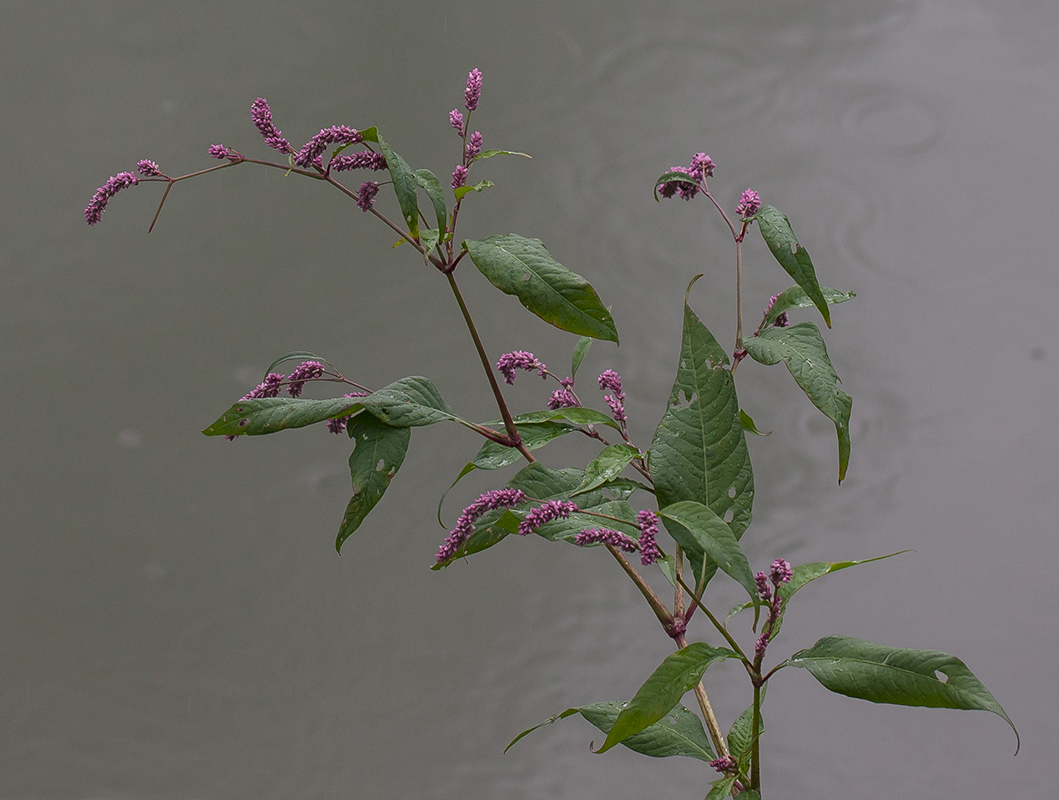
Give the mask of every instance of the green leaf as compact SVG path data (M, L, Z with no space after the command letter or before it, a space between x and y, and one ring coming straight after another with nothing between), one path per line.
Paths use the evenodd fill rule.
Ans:
M314 360L319 361L330 366L330 362L308 351L294 351L286 354L273 361L265 371L265 376L272 372L279 364L289 361L296 360L302 361L309 360Z
M686 183L692 185L696 185L687 173L675 171L669 171L660 176L655 182L654 187L654 195L656 202L660 201L657 190L660 185L672 182Z
M750 523L754 492L753 475L732 374L724 350L685 302L683 332L678 368L665 413L655 432L649 455L649 465L660 507L683 501L695 501L707 506L719 517L727 520L731 511L730 529L738 540Z
M829 328L831 326L829 310L817 279L809 253L796 239L787 217L771 205L763 205L754 217L757 222L763 238L776 259L785 270L805 292L819 310Z
M659 512L661 517L680 523L677 530L688 531L693 539L684 541L677 540L686 551L698 549L706 553L724 571L742 585L755 600L759 600L755 580L747 559L730 527L708 507L694 501L681 501L662 508Z
M431 228L420 229L420 243L427 252L433 249L438 243L440 239L440 230Z
M639 753L652 757L685 756L708 762L715 758L709 739L698 716L682 705L678 704L660 720L622 741L622 745ZM579 711L586 720L605 733L609 733L626 704L617 702L591 704L580 707Z
M753 704L741 713L739 717L734 721L727 736L729 750L738 763L741 770L746 771L749 767L749 757L753 741L752 736ZM759 727L758 734L759 738L765 729L763 719L759 716ZM764 700L764 694L767 688L767 684L762 689L762 703Z
M680 702L681 697L698 683L708 666L717 661L738 656L730 650L713 647L705 643L697 642L669 655L640 688L618 715L603 744L595 753L601 753L659 721Z
M609 415L594 409L581 407L572 407L552 410L544 410L525 413L517 416L513 419L517 424L530 423L540 423L552 420L566 420L576 425L605 425L620 431L620 427L613 418ZM499 424L494 422L488 424L493 425Z
M574 334L618 342L618 335L612 318L589 283L554 260L540 241L512 234L487 237L480 241L467 240L463 244L478 269L498 288L506 294L515 295L526 308L550 324Z
M800 286L794 286L780 293L771 307L766 314L760 328L771 326L781 314L795 308L813 307L814 303ZM853 292L844 292L827 288L821 288L821 292L827 304L832 305L848 301L857 295Z
M445 420L458 420L441 397L435 385L427 377L411 376L396 381L368 396L356 399L367 411L382 421L394 427L411 427L428 425Z
M763 436L771 435L772 431L766 432L762 432L757 428L753 419L740 407L739 414L740 420L743 430L756 435Z
M476 469L475 464L468 462L447 490L445 490L439 499L436 514L437 521L442 528L446 527L442 517L442 511L444 503L448 493L468 474Z
M569 708L564 711L549 717L542 722L520 733L506 746L504 752L505 754L519 741L526 736L544 726L552 724L558 720L564 719L575 714L579 713L580 709L576 708Z
M396 194L408 231L413 238L418 238L419 234L418 223L418 210L416 193L418 184L416 175L402 157L398 155L379 134L375 138L386 160Z
M831 363L822 337L817 327L811 323L802 323L791 327L766 329L758 335L744 340L744 346L753 359L763 364L772 365L783 360L797 383L817 408L833 421L837 431L839 454L839 483L845 478L850 455L849 423L853 399L838 387L838 377Z
M515 151L511 151L492 149L481 151L471 162L491 158L497 155L508 155L519 156L531 159L532 157L525 153Z
M706 796L704 800L721 800L730 796L735 782L738 776L734 775L727 775L711 784L712 788ZM750 793L747 789L739 793L739 798L746 798ZM756 795L758 793L752 792Z
M607 528L623 533L635 540L639 539L640 532L635 520L635 513L625 500L614 500L597 504L580 506L586 511L593 511L625 520L623 524L611 519L605 519L586 513L574 512L566 519L553 520L539 527L534 533L550 541L566 540L571 541L580 533L586 529Z
M364 398L336 398L321 400L276 397L241 400L231 406L224 414L201 432L208 436L235 435L265 435L288 429L302 427L334 418L347 416L360 410Z
M578 370L588 352L593 340L592 337L582 336L574 347L572 363L571 378L575 378Z
M411 430L407 427L391 427L369 414L361 414L348 421L347 430L355 445L349 461L353 490L353 495L347 506L336 541L336 550L340 552L343 543L361 524L367 515L381 499L390 482L402 464L409 444Z
M1018 733L1010 718L992 695L959 658L937 651L890 647L850 637L830 636L821 639L812 647L794 654L787 663L791 666L807 669L824 687L836 693L877 703L926 707L989 711L1003 718L1015 732L1018 744Z
M424 189L434 208L439 230L443 237L447 224L447 207L440 181L430 170L424 169L415 170L413 174L418 185Z
M571 494L578 495L601 486L619 475L632 460L641 455L636 447L626 444L615 444L604 448L596 458L586 467L584 484Z
M562 421L546 421L532 424L516 424L523 446L530 451L538 449L554 439L578 429ZM498 469L517 462L522 458L521 452L516 448L506 446L487 439L471 463L476 469L489 470Z
M468 186L464 186L454 189L454 195L457 201L460 201L464 196L472 191L479 193L485 189L493 187L494 183L488 180L482 180L476 184Z

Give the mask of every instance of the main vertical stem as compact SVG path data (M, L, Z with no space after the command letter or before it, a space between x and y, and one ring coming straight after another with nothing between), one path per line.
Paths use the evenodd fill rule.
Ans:
M514 422L495 376L492 366L465 302L452 273L448 272L445 276L456 299L481 361L495 398L508 435L512 443L524 457L527 461L532 462L536 460L528 450L523 446Z
M754 689L752 723L751 741L752 745L751 756L751 784L750 788L756 790L760 795L760 738L761 716L760 708L761 702L761 687L755 683Z

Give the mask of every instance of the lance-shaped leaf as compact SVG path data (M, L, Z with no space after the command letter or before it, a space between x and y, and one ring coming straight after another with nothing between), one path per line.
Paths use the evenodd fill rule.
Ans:
M418 183L416 175L404 159L396 153L374 128L363 132L365 140L377 142L385 158L402 214L404 220L412 237L417 239L419 234L418 223L418 208L416 195Z
M487 237L480 241L468 240L463 243L475 265L495 286L506 294L515 295L526 308L547 322L569 333L618 342L618 336L611 314L603 305L594 289L586 280L555 261L540 241L512 234Z
M321 362L330 366L330 362L308 351L294 351L285 354L272 362L265 371L266 377L277 366L282 363L295 360L303 361L308 360L313 360Z
M440 234L443 236L447 226L447 209L443 191L439 180L430 170L420 169L413 172L418 185L423 188L434 208Z
M234 404L214 422L202 431L206 436L233 435L265 435L287 429L303 427L329 419L347 416L360 409L363 398L336 398L325 400L274 397L241 400Z
M740 409L739 414L741 423L744 431L760 436L767 436L771 435L771 431L767 432L762 432L757 428L756 424L749 414L742 409Z
M652 674L618 715L602 746L595 752L601 753L660 720L677 705L683 695L697 684L708 666L717 661L738 656L731 650L713 647L705 643L697 642L686 647L667 657Z
M780 293L771 307L766 314L761 327L764 328L772 325L780 315L794 308L813 307L814 303L800 286L794 286ZM822 287L821 292L827 304L832 305L848 301L857 295L853 292L844 292Z
M576 377L577 372L588 352L593 340L592 337L582 336L578 341L574 348L572 359L571 379Z
M791 666L805 668L826 688L836 693L877 703L926 707L990 711L1006 721L1018 737L1018 733L1009 717L992 695L959 658L937 651L890 647L850 637L830 636L820 640L810 648L795 653L787 663Z
M413 427L433 424L445 420L459 420L452 413L435 386L429 379L419 376L410 376L394 382L365 397L356 399L367 411L389 425L396 427Z
M677 522L680 527L666 530L688 532L693 539L687 543L677 540L685 550L698 548L703 551L724 571L742 585L755 600L759 600L754 577L747 559L730 527L708 507L694 501L681 501L662 508L659 513L663 518Z
M726 775L713 783L710 790L704 800L722 800L731 796L731 793L738 776L734 775ZM745 790L739 793L739 797L745 797L749 799L750 795L757 795L757 792ZM754 800L760 800L759 796Z
M698 716L679 703L659 721L623 741L622 745L639 753L652 757L685 756L708 762L715 758L709 739ZM604 733L609 733L621 711L628 704L619 702L608 702L591 704L576 708L568 709L521 733L505 748L505 752L523 737L544 726L577 713Z
M845 478L850 455L849 423L853 399L838 387L838 377L831 363L822 337L817 327L811 323L802 323L786 328L771 328L744 340L744 347L754 360L769 365L784 361L796 382L817 408L833 421L837 432L839 456L839 483Z
M831 326L829 309L817 279L811 259L807 250L801 246L794 234L787 217L771 205L763 205L754 217L757 223L763 238L776 259L784 269L805 292L819 310L829 328Z
M391 427L370 414L361 414L348 421L347 430L355 446L349 460L353 491L353 495L347 505L336 541L336 550L341 551L342 544L361 524L367 515L380 500L403 461L409 444L411 429L407 427Z
M655 432L649 454L649 465L660 508L682 501L694 501L707 506L719 517L726 520L731 511L730 528L736 539L740 538L750 522L754 490L753 475L732 374L724 350L685 301L683 332L679 363L666 411Z
M499 155L508 155L519 156L527 158L533 158L529 155L521 152L492 149L483 150L472 160L474 161L487 159Z
M473 191L479 193L485 189L493 187L494 183L488 180L484 180L472 185L458 187L454 191L455 200L460 201L467 194Z
M542 447L554 439L576 430L574 426L558 421L546 421L538 423L516 425L524 448L531 451ZM485 470L495 470L517 462L523 457L519 450L487 439L475 457L470 463L475 468Z
M591 408L577 407L551 409L525 413L517 416L513 419L517 424L528 423L537 423L552 420L565 420L577 425L605 425L620 431L620 427L613 418L609 415ZM494 426L501 424L495 421L487 424Z
M657 191L659 186L673 182L678 182L686 184L690 187L696 185L686 172L670 171L660 176L655 182L654 187L654 196L657 202L661 202Z
M753 713L753 705L742 712L732 725L727 736L729 751L736 760L742 770L748 769L749 765L748 760L753 741L752 731ZM758 737L764 732L763 718L759 717L759 726Z
M619 475L631 461L640 455L638 448L627 444L615 444L604 448L596 458L588 464L585 470L584 483L572 494L577 495L598 488Z

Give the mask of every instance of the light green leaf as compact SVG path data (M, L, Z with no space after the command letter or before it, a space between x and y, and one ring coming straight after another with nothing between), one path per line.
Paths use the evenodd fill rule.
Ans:
M459 187L454 190L454 195L457 201L460 201L467 194L473 191L479 193L485 189L493 187L494 183L488 180L483 180L473 185Z
M467 240L463 244L476 266L495 286L506 294L515 295L526 308L550 324L574 334L618 342L618 335L609 311L604 307L594 289L586 280L555 261L540 241L512 234L489 237L480 241Z
M853 399L838 387L838 377L831 363L822 337L817 327L809 322L784 328L768 328L758 335L744 340L744 347L754 360L769 365L784 361L796 382L817 408L833 421L837 431L839 454L839 483L845 478L850 455L849 423Z
M297 360L301 361L310 360L315 360L330 366L330 362L308 351L294 351L286 354L273 361L265 371L265 376L272 372L279 364L289 361Z
M381 499L389 484L403 462L409 444L411 429L407 427L392 427L382 422L370 414L360 414L347 422L347 430L355 445L349 460L353 491L353 495L347 506L336 541L336 550L340 552L343 543L361 524L367 515Z
M753 419L740 407L739 415L741 424L744 430L750 433L761 436L766 436L771 435L772 431L766 432L762 432L757 428Z
M771 205L763 205L754 217L764 239L770 250L783 268L805 292L819 310L829 329L831 325L829 309L818 282L812 262L807 250L801 246L794 234L787 217Z
M771 326L781 314L795 308L814 307L814 303L800 286L794 286L785 290L778 295L776 300L765 316L761 328ZM832 305L848 301L857 295L853 292L844 292L822 287L821 292L827 304Z
M487 159L499 155L508 155L519 156L532 159L532 157L525 153L515 151L511 151L492 149L482 151L472 160L474 161Z
M694 501L681 501L662 508L659 512L660 517L678 522L679 527L670 530L690 533L692 539L684 541L677 539L686 552L697 549L705 553L723 570L743 586L752 598L759 601L755 580L747 559L730 527L708 507Z
M515 424L526 450L532 451L542 447L554 439L576 430L577 428L561 421L546 421L527 424ZM506 446L487 439L471 463L475 468L485 470L495 470L517 462L522 458L521 452L516 448Z
M704 800L722 800L725 798L730 797L734 784L737 779L737 775L728 775L723 777L711 784L712 788L706 796ZM745 797L749 793L745 789L738 797ZM758 793L752 792L756 795Z
M807 669L824 687L835 693L879 703L926 707L989 711L1003 718L1015 732L1018 743L1018 733L1009 717L992 695L959 658L937 651L890 647L850 637L830 636L820 640L812 647L794 654L786 664Z
M442 188L438 178L429 170L425 169L414 170L414 175L418 185L424 189L434 209L438 225L438 230L443 237L447 224L447 207ZM426 242L422 242L429 251L434 245L427 246Z
M571 378L575 378L578 370L588 352L593 340L592 337L582 336L576 344L573 352Z
M201 432L208 436L233 435L265 435L288 429L297 428L334 418L347 416L361 410L363 398L334 398L326 400L275 397L241 400L231 406L223 415Z
M586 467L583 485L573 492L575 496L599 487L616 477L622 472L629 463L641 454L636 447L626 444L616 444L604 448L596 458Z
M659 721L677 705L683 695L697 684L708 666L717 661L729 658L738 658L737 654L724 648L716 648L698 641L668 656L652 674L618 715L602 746L595 752L601 753Z

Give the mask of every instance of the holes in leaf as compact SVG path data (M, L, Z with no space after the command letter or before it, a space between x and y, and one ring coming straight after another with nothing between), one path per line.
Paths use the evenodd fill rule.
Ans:
M725 523L731 523L734 518L734 509L730 507L724 514L723 519Z
M797 254L799 247L799 243L793 240L790 247L792 254Z
M935 676L939 682L944 683L942 684L947 684L949 676L948 676L940 671L935 670Z
M727 494L729 498L735 498L737 493L736 487L733 485L729 487Z
M377 464L375 468L377 472L383 472L385 469L385 461L382 459L380 459Z
M248 423L249 420L244 418L244 419L240 420L238 424L238 427L245 427Z

